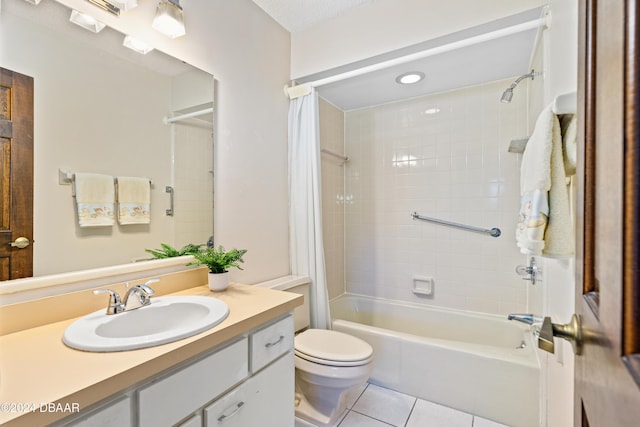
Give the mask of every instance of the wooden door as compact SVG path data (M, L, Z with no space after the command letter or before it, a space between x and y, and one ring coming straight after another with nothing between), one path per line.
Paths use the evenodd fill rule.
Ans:
M33 78L0 68L0 152L2 156L0 160L0 280L6 280L32 276L33 270L32 266L33 256L32 242L33 230L33 138L34 128L33 121L34 89ZM22 249L19 245L11 244L20 238L19 242L27 240L30 244Z
M580 164L584 182L578 182L578 234L576 310L582 321L585 342L582 355L576 356L575 375L575 426L640 426L640 288L638 235L640 231L640 93L640 35L637 6L640 0L580 0L579 86L578 94L580 121L584 126L578 139L584 144Z

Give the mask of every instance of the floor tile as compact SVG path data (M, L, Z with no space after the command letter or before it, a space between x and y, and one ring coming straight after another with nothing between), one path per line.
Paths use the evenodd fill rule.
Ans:
M401 427L405 425L416 399L410 396L371 384L370 384L363 393L353 407L353 411L360 413L395 426Z
M344 419L339 425L339 427L389 427L389 424L377 420L353 411L350 411Z
M412 412L406 427L472 427L473 419L472 415L433 403L418 399Z
M369 383L364 383L363 385L349 392L346 399L347 408L351 409L354 405L358 399L363 393L367 387Z
M509 427L502 424L489 420L475 416L474 417L473 427Z

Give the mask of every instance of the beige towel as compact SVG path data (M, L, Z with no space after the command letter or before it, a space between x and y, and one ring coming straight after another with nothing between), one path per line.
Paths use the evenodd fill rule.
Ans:
M563 149L563 141L560 121L549 106L540 113L532 135L528 142L522 159L521 174L521 207L518 225L516 231L516 239L522 253L530 255L542 255L556 257L571 256L574 252L574 236L570 210ZM571 126L567 125L567 137L575 139L575 132L569 130Z
M150 224L150 179L142 177L117 177L118 201L118 221L120 225L146 224Z
M76 199L79 227L95 227L112 226L114 223L114 181L112 176L99 174L87 173L75 173L74 178L74 192Z

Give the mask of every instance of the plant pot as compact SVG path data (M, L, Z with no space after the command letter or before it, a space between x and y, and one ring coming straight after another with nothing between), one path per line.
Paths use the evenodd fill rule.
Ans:
M215 292L224 291L228 287L229 281L229 272L225 272L223 273L208 273L208 285L210 289Z

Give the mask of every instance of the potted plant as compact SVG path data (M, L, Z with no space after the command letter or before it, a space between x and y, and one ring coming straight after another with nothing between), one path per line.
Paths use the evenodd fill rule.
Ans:
M229 281L229 276L228 269L233 267L242 270L239 264L244 262L242 256L248 251L245 249L234 249L226 251L222 245L217 248L204 248L199 251L191 253L195 260L187 265L205 265L209 270L208 280L209 284L209 288L213 291L222 291L227 288Z

